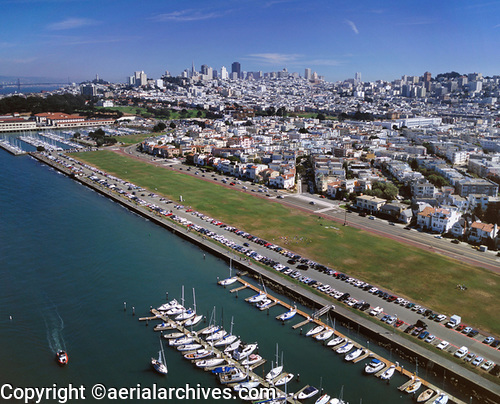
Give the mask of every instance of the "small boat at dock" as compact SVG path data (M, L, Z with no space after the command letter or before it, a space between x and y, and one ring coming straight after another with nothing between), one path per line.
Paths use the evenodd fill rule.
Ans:
M406 387L404 391L409 394L412 394L416 392L421 386L422 382L417 378L407 387Z
M190 360L202 359L210 356L213 355L213 351L205 349L199 349L194 352L189 353L184 355L184 358Z
M238 339L229 345L224 349L224 353L230 353L238 349L241 344L242 343L240 339Z
M186 351L194 351L198 349L202 348L202 345L198 343L192 343L190 344L180 345L176 347L177 350L181 352Z
M241 345L234 351L232 355L234 359L240 361L246 358L251 354L258 348L258 344L256 343L250 343L252 344Z
M254 303L258 303L262 301L267 298L267 293L263 291L260 291L258 294L254 295L248 299L248 302L252 304Z
M327 404L330 400L330 395L326 394L324 394L318 398L315 402L315 404Z
M352 361L357 358L362 354L363 350L364 349L360 347L355 350L345 355L344 359L347 361Z
M304 389L304 390L297 394L296 393L296 398L299 400L304 400L312 397L318 393L319 391L316 387L312 386L309 386Z
M241 370L237 368L232 368L230 371L222 373L219 374L219 380L221 384L224 384L240 382L246 379L247 377L246 373L245 373Z
M262 360L262 356L261 356L257 354L250 354L247 358L242 361L241 364L244 366L249 366L254 364Z
M395 365L391 365L380 377L380 379L385 380L390 380L390 378L394 375L396 367Z
M207 342L220 340L222 338L226 335L227 335L227 331L223 330L220 330L215 333L208 336L206 339Z
M428 401L432 397L435 392L433 389L429 388L425 390L417 397L417 402L424 402Z
M321 325L316 325L318 326L314 327L307 332L306 335L307 336L313 336L320 333L321 332L325 329L325 327Z
M433 401L433 403L431 404L446 404L448 402L449 398L446 394L442 393Z
M336 337L327 342L326 346L336 346L344 342L345 340L345 338L344 338L340 336Z
M179 305L178 301L175 299L174 299L169 302L163 304L156 309L159 311L167 311L174 307Z
M351 341L347 341L347 342L336 350L337 353L342 354L346 353L350 351L354 345Z
M289 310L278 317L278 320L282 321L286 321L294 317L297 312L296 306L292 308L289 309Z
M277 386L283 385L288 383L289 382L294 378L294 374L290 373L286 373L280 377L275 381L274 380L274 385Z
M317 335L314 338L319 341L323 341L328 339L335 334L333 329L327 329L321 332Z
M367 374L374 374L383 369L386 365L383 361L379 360L380 359L373 358L371 362L370 362L365 365L364 372Z
M205 368L206 367L210 367L222 365L225 361L225 359L216 357L217 358L203 359L205 360L196 361L195 364L197 367L201 367Z
M163 338L168 339L176 339L184 336L185 334L181 332L171 332L173 333L165 334L164 333Z
M225 335L225 336L214 343L214 346L218 347L219 346L224 346L229 345L235 342L238 338L237 336L229 334Z

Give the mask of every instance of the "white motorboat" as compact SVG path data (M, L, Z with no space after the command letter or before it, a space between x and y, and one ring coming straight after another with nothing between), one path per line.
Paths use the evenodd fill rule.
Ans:
M384 380L388 380L394 375L396 367L395 365L391 365L389 368L384 371L380 377L380 379Z
M178 301L175 299L174 299L169 302L163 304L157 308L157 310L162 311L166 311L170 309L175 306L179 305Z
M238 338L237 336L229 334L225 335L225 336L214 343L214 346L224 346L229 345L236 341Z
M190 344L180 345L175 348L179 351L193 351L202 348L202 345L198 343L192 343Z
M346 353L350 351L354 345L351 341L347 341L347 342L336 350L337 353L342 354Z
M256 354L250 354L247 358L242 361L241 364L244 366L249 366L254 364L262 360L262 357L260 355Z
M361 347L347 354L346 355L344 359L347 361L352 361L357 358L362 354L363 350Z
M299 400L304 400L312 397L318 393L319 391L316 387L312 386L308 386L308 387L304 389L304 390L297 394L296 393L296 398Z
M224 353L230 353L238 349L242 342L240 342L242 341L238 339L229 345L224 349Z
M306 335L307 336L313 336L320 333L321 332L325 329L325 327L321 325L316 325L318 326L314 327L307 332Z
M286 384L292 380L294 376L294 374L290 373L286 373L279 377L274 383L275 386L278 386Z
M235 391L239 391L243 389L248 390L256 388L260 385L260 382L257 380L252 380L248 381L237 384L233 387Z
M314 338L319 341L327 340L329 338L334 334L334 330L329 328L321 332L317 335Z
M232 355L234 359L239 361L244 359L246 358L251 354L258 348L258 344L256 343L250 343L252 344L247 344L243 346L240 345L238 349L234 351Z
M194 352L189 353L184 355L184 358L190 360L202 359L207 357L213 355L213 351L205 349L199 349Z
M330 400L330 395L326 394L324 394L318 398L315 402L315 404L327 404Z
M370 362L365 365L364 372L367 374L372 374L376 373L384 368L386 365L384 362L379 360L380 359L373 358L371 362Z
M168 323L162 322L162 323L157 325L154 327L154 331L162 331L174 329L172 325Z
M221 373L219 375L219 379L221 384L224 384L240 382L246 379L247 377L246 373L245 373L241 370L237 368L233 368L227 372Z
M198 367L210 367L222 365L226 360L224 358L220 358L216 357L217 358L203 359L205 360L196 361L195 364Z
M336 337L327 342L326 346L336 346L344 342L345 340L345 338L344 338L340 336Z
M182 305L178 304L179 305L174 306L165 312L168 316L175 316L187 310Z
M290 310L284 313L277 318L277 319L281 321L285 321L290 319L294 317L297 312L296 306L292 308L290 308Z
M439 394L437 398L433 401L433 404L446 404L448 402L449 398L446 394L442 393L440 394Z
M220 330L208 336L206 339L207 342L214 341L216 341L222 338L226 335L228 334L227 331L224 330Z
M263 310L264 310L273 303L273 300L269 298L264 298L264 299L257 303L256 306L258 309Z
M254 303L258 303L262 301L267 298L267 293L263 291L260 291L258 294L254 295L248 299L248 302L253 304Z
M195 340L195 338L193 336L189 335L185 335L185 336L175 339L170 339L169 341L169 345L172 346L177 346L189 344L193 343Z
M185 327L189 327L197 325L203 318L203 315L195 315L187 320L184 324Z
M163 345L160 339L160 351L158 352L159 356L158 359L152 358L151 359L151 363L155 371L161 374L165 375L168 373L168 369L166 363L163 347Z
M171 332L173 333L165 334L164 333L163 338L168 339L176 339L184 336L185 334L181 332Z

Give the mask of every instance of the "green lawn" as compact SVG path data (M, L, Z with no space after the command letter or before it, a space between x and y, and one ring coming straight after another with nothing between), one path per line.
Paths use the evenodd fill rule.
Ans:
M200 178L158 167L107 151L98 151L73 155L108 172L177 201L181 194L186 205L303 255L355 277L390 290L399 295L448 315L459 314L469 324L500 335L500 324L496 310L500 302L500 276L491 272L423 250L350 227L344 227L340 224L258 197L254 194L241 192L205 181ZM467 292L456 289L456 284L467 284Z
M159 133L153 133L149 132L147 133L143 133L130 135L118 136L114 136L117 141L122 143L127 146L134 144L139 143L148 138L159 135Z

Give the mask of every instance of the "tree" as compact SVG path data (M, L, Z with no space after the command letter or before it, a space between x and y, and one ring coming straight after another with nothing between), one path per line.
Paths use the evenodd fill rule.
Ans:
M323 121L326 120L326 116L322 113L318 113L316 117L316 119L321 120L319 121Z
M200 110L198 110L197 115L198 118L201 118L203 115L202 111Z
M175 129L176 128L176 124L173 122L171 122L169 126L170 126L171 129Z
M418 161L416 159L412 159L410 162L410 166L414 171L418 170L419 166Z
M300 128L299 131L299 133L302 133L305 134L310 132L305 128Z

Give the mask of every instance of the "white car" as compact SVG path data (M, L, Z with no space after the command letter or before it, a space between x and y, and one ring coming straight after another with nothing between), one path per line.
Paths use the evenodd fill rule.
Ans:
M425 339L425 342L430 343L435 339L435 336L431 334Z
M463 358L468 352L468 348L464 346L463 346L457 350L454 355L459 358Z
M444 321L447 317L446 315L442 314L438 315L438 317L437 315L436 320L440 322Z
M437 345L437 349L443 350L445 349L449 346L449 342L443 340Z
M489 360L487 361L481 365L481 369L486 370L484 371L488 371L496 364L493 361Z

